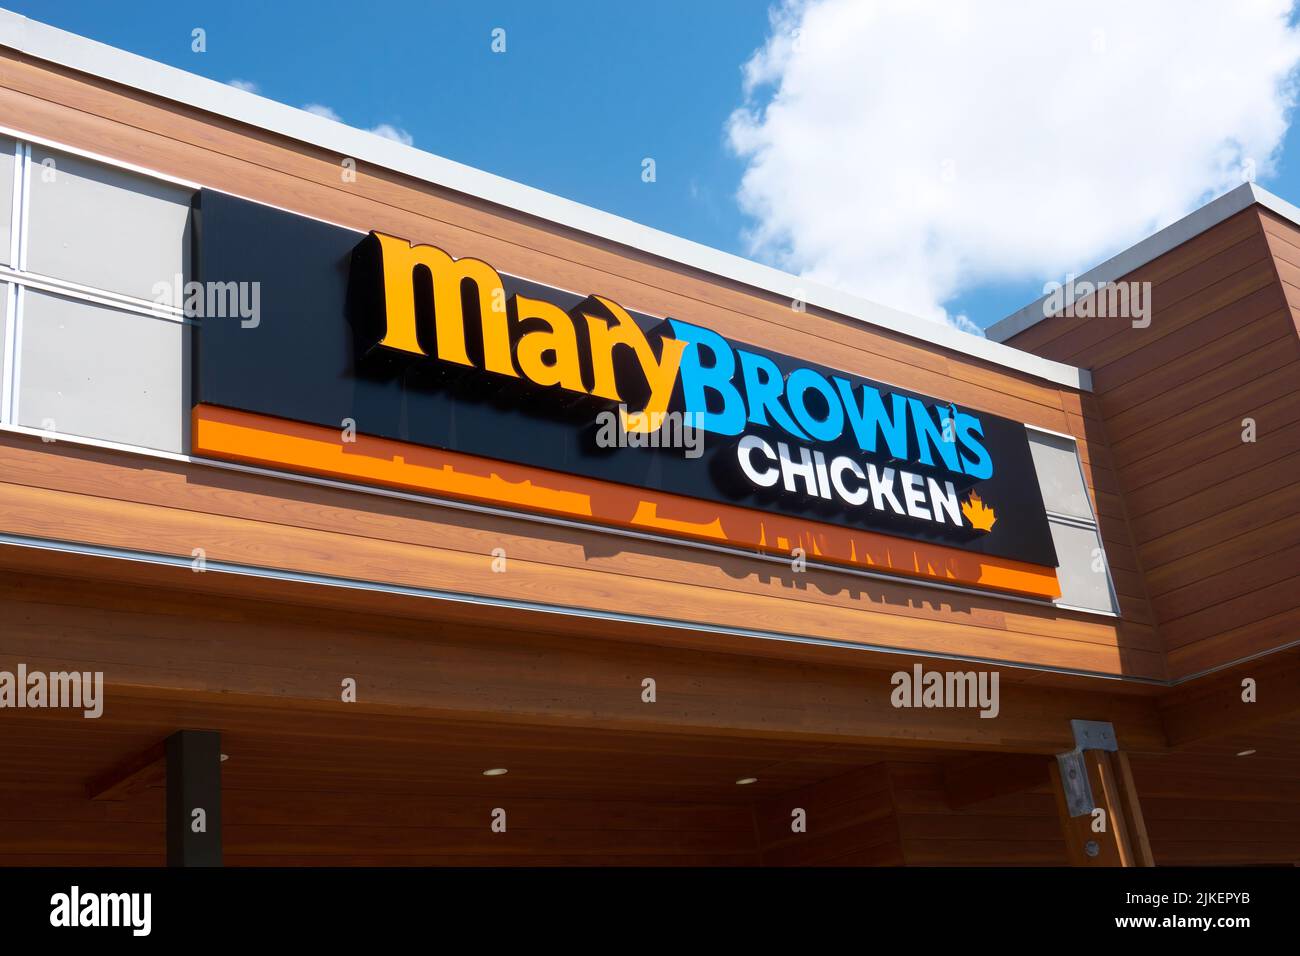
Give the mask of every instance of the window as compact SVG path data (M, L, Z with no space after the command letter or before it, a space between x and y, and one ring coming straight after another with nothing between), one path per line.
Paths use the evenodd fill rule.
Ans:
M1107 561L1085 483L1075 441L1071 438L1028 428L1029 442L1058 558L1058 573L1062 594L1057 603L1063 606L1112 613L1119 612Z
M3 374L1 421L62 435L94 438L174 452L187 451L191 326L169 296L157 305L163 282L169 290L190 277L191 189L38 145L0 140L0 273L4 317L0 364Z

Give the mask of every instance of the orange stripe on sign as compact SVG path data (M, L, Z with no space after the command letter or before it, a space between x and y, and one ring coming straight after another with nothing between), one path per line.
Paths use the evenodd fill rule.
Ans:
M810 521L391 440L358 434L355 442L342 443L339 430L209 405L197 405L193 410L192 450L196 454L285 470L490 504L788 555L799 546L810 559L897 574L1052 599L1061 595L1055 569L891 536Z

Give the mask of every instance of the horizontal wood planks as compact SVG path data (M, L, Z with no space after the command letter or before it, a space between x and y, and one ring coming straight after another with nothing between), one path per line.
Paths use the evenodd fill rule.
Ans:
M220 561L714 625L744 627L860 643L868 636L879 645L1152 677L1161 674L1160 648L1149 627L1016 602L822 570L797 574L784 564L466 511L161 460L144 464L128 453L61 445L54 449L34 438L0 435L2 529L10 533L164 553L189 559L201 547L208 561ZM498 547L506 550L509 573L494 573L491 554ZM874 616L868 632L859 623L864 612Z
M13 712L0 741L0 765L22 771L0 797L0 864L161 864L163 800L158 788L106 803L86 799L79 786L99 769L140 750L178 724L220 729L228 760L222 765L225 859L229 865L745 865L757 863L751 802L878 758L869 751L774 741L555 727L506 726L393 714L301 713L217 698L211 701L110 697L102 718L90 722L64 712ZM737 777L757 773L763 779L751 789L735 786ZM493 812L505 810L506 832L492 831ZM503 777L483 777L482 770L501 765L511 771Z
M130 699L166 691L180 700L239 699L249 707L346 714L399 712L490 721L795 740L863 746L912 743L919 746L1051 752L1068 742L1068 720L1078 711L1108 716L1148 748L1161 749L1165 737L1152 699L1007 682L1000 688L1000 719L984 720L972 709L934 708L915 711L891 706L891 671L771 659L629 641L619 642L444 620L431 611L424 620L385 618L376 606L346 613L189 594L172 589L136 588L131 591L9 573L0 584L0 600L9 625L0 636L0 660L48 670L101 670L113 696ZM364 689L355 705L339 708L340 681L351 676ZM641 700L642 682L648 675L662 689L653 707ZM174 579L195 577L188 569L171 569Z
M804 586L772 567L770 574L725 558L710 565L680 550L595 538L518 528L519 574L489 576L471 585L467 549L485 543L475 520L447 515L443 527L460 525L464 531L432 538L452 548L409 550L410 533L439 530L416 519L404 536L396 523L369 520L388 506L352 499L332 528L352 534L347 561L384 580L411 583L397 568L405 565L420 579L593 608L613 604L747 624L796 620L819 636L872 633L891 646L1158 678L1164 671L1119 494L1092 397L837 315L797 311L775 296L379 169L362 167L350 183L338 175L341 157L0 50L0 122L105 155L358 229L378 229L487 260L503 271L574 290L601 292L634 309L698 320L731 337L1078 437L1124 615L1117 621L977 598L952 598L906 584L865 585L837 575ZM220 551L241 538L268 560L297 560L308 551L321 574L330 549L344 540L306 533L304 509L277 505L270 489L258 490L262 522L275 521L275 541L226 516L203 515L221 496L195 482L188 495L127 481L110 487L101 475L98 487L80 490L123 502L59 516L60 508L80 509L89 502L14 490L14 514L44 515L66 535L101 524L137 526L140 538L173 543L205 535ZM46 465L45 476L14 479L31 487L55 485L58 468ZM549 551L546 567L528 563L539 545ZM862 611L873 612L873 627L861 627ZM149 468L132 477L152 482ZM586 551L580 568L572 555Z
M222 733L224 830L228 865L1060 865L1066 861L1052 794L1042 786L986 798L954 811L945 797L944 767L970 759L960 751L818 743L765 733L744 736L692 733L665 723L643 729L561 723L508 723L365 705L368 696L384 697L383 683L363 675L358 704L290 708L281 695L260 700L234 694L124 692L110 686L103 715L94 721L66 711L8 711L0 744L0 761L11 781L0 796L0 865L160 865L162 857L162 790L158 784L105 802L86 798L85 781L145 750L178 726L217 729ZM1297 855L1300 737L1293 719L1251 733L1258 758L1235 757L1245 738L1200 745L1181 753L1134 755L1135 772L1158 862L1285 862ZM346 660L340 636L316 624L316 641ZM506 811L506 833L492 832L493 812ZM280 679L250 659L243 667L273 681ZM293 657L274 645L264 650L265 660ZM483 777L484 768L508 767L505 777ZM793 830L794 811L801 809L806 827ZM207 640L216 667L220 640ZM681 682L665 670L668 693ZM58 638L76 638L60 624Z
M946 803L943 768L938 764L891 765L890 774L904 859L908 865L949 865L972 866L1011 865L1061 866L1067 863L1065 843L1060 829L1054 796L1044 785L1028 792L996 796L956 811Z
M763 866L869 866L902 865L903 857L886 762L881 762L783 794L778 798L754 806L754 821Z
M463 725L426 726L420 733L398 718L364 723L372 736L364 740L340 721L324 723L339 736L294 734L292 726L263 718L252 730L238 725L223 733L223 838L227 865L752 865L757 862L749 804L735 796L734 767L760 765L778 779L780 754L768 746L749 750L696 740L660 740L548 731L544 742L532 734ZM23 779L0 798L0 865L162 865L164 791L158 786L117 802L91 802L75 791L76 780L98 765L163 731L169 724L166 713L117 707L100 721L71 728L19 721L0 745L5 765L26 767ZM481 770L506 765L512 773L502 778L483 778ZM491 829L496 812L505 811L505 832ZM833 759L822 772L835 772Z
M1300 718L1292 717L1252 731L1166 755L1133 755L1131 762L1158 865L1241 865L1264 864L1300 865Z
M1050 318L1013 337L1008 344L1091 368L1105 438L1136 547L1136 565L1169 658L1170 676L1176 679L1294 642L1300 620L1297 551L1300 541L1300 393L1300 229L1256 205L1232 217L1119 280L1151 283L1152 320L1148 328L1135 328L1123 319Z

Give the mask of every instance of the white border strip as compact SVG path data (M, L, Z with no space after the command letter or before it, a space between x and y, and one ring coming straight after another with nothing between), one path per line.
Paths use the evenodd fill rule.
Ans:
M698 270L857 319L893 332L1075 389L1091 390L1090 375L1084 370L1038 357L936 322L930 322L631 221L264 98L43 24L9 11L0 11L0 44L27 55L322 148L530 215L586 234L625 245Z
M17 246L18 257L12 264L15 269L25 272L27 270L30 224L31 179L32 179L31 143L24 141L22 145L22 171L21 214L16 224L20 227L21 239ZM11 221L11 228L15 225Z
M19 288L17 283L7 280L5 320L3 330L3 366L0 370L0 424L7 424L16 421L14 406L15 383L17 364L17 316L19 305ZM0 267L9 272L16 270L20 258L23 229L23 212L25 161L25 143L17 137L14 142L10 228L11 236L8 257L10 266Z
M12 283L16 286L38 290L118 310L160 319L197 324L198 317L187 317L182 308L88 287L81 284L28 272L17 272L0 264L0 282Z
M1244 183L1085 273L1075 277L1076 284L1086 282L1094 284L1115 281L1192 239L1252 205L1258 204L1300 226L1300 209L1252 183ZM1046 316L1044 306L1048 296L1044 296L988 328L985 334L992 340L1003 342L1044 320ZM1061 306L1067 307L1073 303L1073 298Z
M15 134L7 134L14 136L13 163L14 161L10 218L10 230L11 234L8 261L13 268L17 268L19 259L23 197L23 179L25 151L24 138Z

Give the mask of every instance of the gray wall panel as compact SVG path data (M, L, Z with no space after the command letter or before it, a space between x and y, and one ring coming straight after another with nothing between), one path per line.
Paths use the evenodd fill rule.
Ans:
M1078 459L1075 441L1028 429L1029 443L1045 505L1047 510L1091 521L1094 517Z
M176 452L185 450L188 438L186 413L189 381L190 328L181 322L127 312L28 290L22 317L19 424L35 428L52 427L57 433L92 437Z
M0 373L6 367L9 356L10 346L6 333L8 314L9 283L0 282ZM0 387L2 387L2 380L0 380Z
M0 263L11 265L11 247L13 208L13 188L15 168L14 152L15 142L12 138L0 136Z
M1054 543L1061 563L1058 569L1058 576L1062 590L1061 603L1077 607L1117 613L1110 581L1107 561L1100 561L1101 571L1093 570L1097 561L1093 553L1102 546L1096 529L1079 527L1052 520L1050 524Z
M174 283L177 273L189 277L190 190L35 145L32 147L27 266L33 272L152 301L156 282ZM55 163L52 169L42 165L47 158Z

